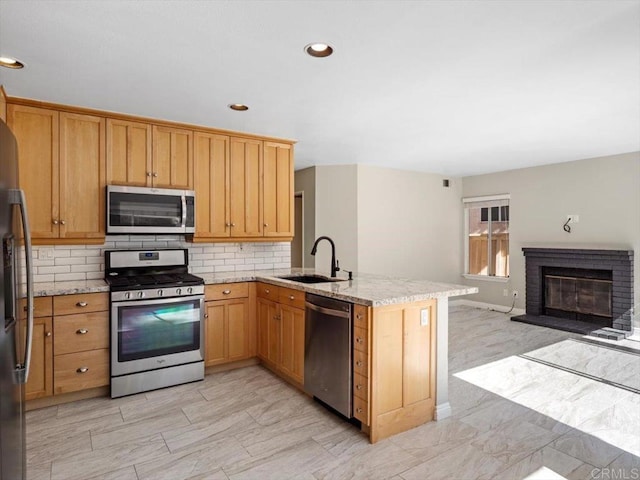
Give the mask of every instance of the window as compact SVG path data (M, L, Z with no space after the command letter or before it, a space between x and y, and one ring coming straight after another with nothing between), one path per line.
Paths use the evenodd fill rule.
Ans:
M482 197L464 198L463 202L465 207L465 274L472 275L503 278L509 277L509 220L510 216L509 201L509 194Z

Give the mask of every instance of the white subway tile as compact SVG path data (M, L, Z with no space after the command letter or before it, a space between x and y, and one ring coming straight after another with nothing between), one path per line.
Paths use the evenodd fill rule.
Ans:
M165 241L146 241L142 242L142 248L167 248L167 242Z
M95 257L86 257L86 263L89 264L103 264L104 262L104 257L102 256L99 256Z
M208 266L208 267L221 265L225 265L225 262L227 261L220 259L222 260L206 260L202 261L203 266Z
M214 259L233 259L235 258L235 254L233 253L215 253L214 255Z
M47 266L54 266L54 264L55 264L53 259L42 260L38 259L33 259L32 263L34 267Z
M64 257L60 258L55 258L55 265L73 265L86 264L86 257Z
M70 273L70 265L59 265L61 266L43 267L37 267L37 275L52 274L57 274Z
M216 266L212 268L214 268L214 272L231 272L235 271L235 266L233 265L223 265L221 266Z
M87 280L104 279L104 272L87 272L86 275Z
M70 257L70 249L61 249L56 247L55 249L54 247L54 258L65 257Z
M203 261L201 260L190 260L189 263L190 266L194 267L198 267L203 266Z
M254 266L252 265L237 265L236 267L236 271L251 271L255 270Z
M285 262L281 263L276 263L274 264L274 268L278 269L279 268L290 268L290 262Z
M245 264L244 259L225 259L224 262L225 265L241 265Z
M56 279L55 278L54 274L47 274L45 275L35 274L34 273L33 278L34 283L51 282L52 282ZM24 281L25 283L26 281L26 277Z
M190 257L194 260L212 260L214 257L213 253L199 253L197 254L191 254Z
M71 268L71 273L86 272L101 272L100 265L92 264L86 265L88 264L86 264L82 265L72 265Z
M62 273L58 274L55 274L55 282L62 281L81 280L85 280L86 278L86 274L84 273Z

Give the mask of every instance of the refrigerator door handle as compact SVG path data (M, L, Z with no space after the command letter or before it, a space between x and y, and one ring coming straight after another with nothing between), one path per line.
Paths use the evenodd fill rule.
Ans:
M30 368L33 332L33 315L34 311L33 284L31 238L25 194L23 190L19 189L11 189L9 192L9 199L10 203L19 206L24 236L26 277L27 285L27 328L26 333L24 361L16 366L16 372L20 383L26 384L28 377Z

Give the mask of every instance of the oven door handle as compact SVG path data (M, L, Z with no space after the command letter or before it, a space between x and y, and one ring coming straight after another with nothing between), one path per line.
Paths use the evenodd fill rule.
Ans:
M181 218L182 224L182 228L186 230L187 210L186 194L181 195L182 209L182 220Z

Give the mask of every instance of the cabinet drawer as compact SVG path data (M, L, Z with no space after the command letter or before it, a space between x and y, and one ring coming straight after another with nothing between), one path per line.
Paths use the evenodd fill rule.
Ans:
M107 385L109 384L109 349L100 349L85 352L60 355L54 356L54 393L59 394Z
M79 314L54 317L54 354L57 355L99 349L104 349L109 348L109 312L91 312Z
M354 345L354 349L366 353L368 352L368 331L364 329L358 327L354 327L354 337L353 341Z
M53 315L53 310L52 297L34 297L34 318L43 317L49 317ZM26 299L20 299L19 306L19 310L17 313L19 318L26 318Z
M63 295L53 297L53 301L54 315L62 315L101 311L107 311L109 306L109 298L107 293L90 293L86 294Z
M205 287L205 301L215 300L219 300L241 298L248 297L249 293L249 288L247 282L241 283L233 283L209 285Z
M305 309L305 292L297 290L285 288L280 287L279 292L278 303L285 305L289 305L296 308Z
M353 416L364 424L369 426L369 407L368 402L354 395L354 402L353 409L354 411Z
M360 328L364 329L368 329L368 307L366 306L355 304L354 307L354 326Z
M367 377L368 377L368 356L367 352L359 351L361 350L354 349L354 363L353 367L354 373Z
M368 396L368 378L359 374L355 373L353 379L353 391L355 396L363 400L368 401L369 397Z
M273 285L262 283L258 283L257 288L257 296L266 299L270 299L277 302L279 297L279 287Z

